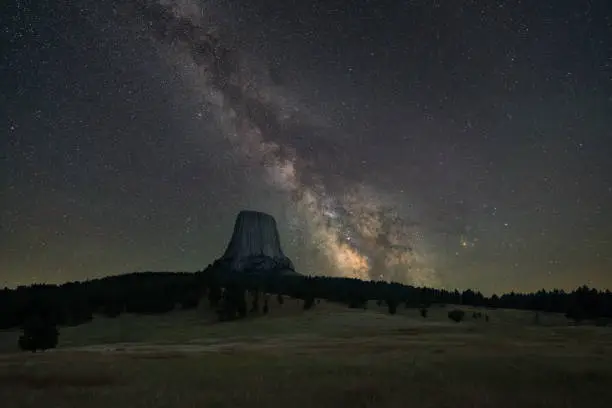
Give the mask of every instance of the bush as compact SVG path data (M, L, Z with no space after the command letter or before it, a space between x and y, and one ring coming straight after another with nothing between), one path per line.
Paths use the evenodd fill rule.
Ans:
M455 309L448 312L448 318L458 323L459 322L460 322L464 319L465 315L465 313L463 310Z
M533 323L536 325L539 325L540 323L540 316L539 312L536 311L534 315Z
M220 321L229 321L234 320L237 318L245 318L247 314L247 306L244 288L238 285L229 286L229 284L222 293L222 297L216 309Z
M396 314L397 310L397 303L396 301L392 299L388 299L387 302L388 310L389 314L394 315Z
M200 302L200 296L198 292L192 291L194 292L190 292L183 295L179 302L181 309L186 310L196 309L198 306Z
M103 306L102 313L105 316L109 318L113 318L117 317L121 314L123 307L121 304L113 302L109 302Z
M313 308L315 304L315 300L314 297L310 296L309 296L304 299L304 303L303 308L305 310L309 310Z
M45 350L55 348L58 343L59 332L54 323L44 320L37 316L28 319L23 329L23 334L19 337L18 344L21 350L35 352L38 350Z
M349 302L348 307L352 309L367 309L367 300L363 298L358 297L354 297L349 300Z
M251 290L252 299L252 303L250 311L250 313L259 313L260 308L259 307L259 294L260 292L256 290L252 291Z

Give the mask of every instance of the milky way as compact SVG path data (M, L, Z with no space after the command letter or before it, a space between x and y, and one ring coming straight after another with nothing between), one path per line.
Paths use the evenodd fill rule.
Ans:
M416 226L401 219L393 209L394 204L385 199L371 186L345 184L342 190L330 190L319 171L296 153L288 141L293 133L315 131L326 124L319 119L302 113L304 109L281 87L275 84L263 61L254 61L243 53L240 48L231 46L220 33L225 31L213 17L207 4L190 1L163 1L156 2L133 2L121 12L140 21L144 30L166 47L163 52L169 64L183 65L182 73L192 81L194 91L203 95L207 104L203 108L213 110L224 135L231 141L237 151L236 159L264 169L263 175L269 183L285 193L291 210L298 219L290 224L308 236L308 242L326 257L330 268L323 273L365 279L391 280L421 285L439 285L437 276L422 242L422 236Z
M245 209L265 211L276 217L285 250L301 273L381 279L451 288L476 288L486 293L560 287L569 291L579 285L612 286L612 160L612 80L610 1L542 0L534 3L505 0L444 1L294 0L283 1L139 0L48 2L8 2L0 22L0 156L0 285L76 280L142 270L198 270L222 254L238 211Z

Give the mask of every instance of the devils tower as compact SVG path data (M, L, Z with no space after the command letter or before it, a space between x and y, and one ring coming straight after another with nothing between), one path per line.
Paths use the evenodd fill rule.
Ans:
M293 263L282 251L276 220L269 214L257 211L245 210L239 213L236 219L232 236L222 257L215 261L215 266L228 273L243 273L267 275L290 274L296 274Z

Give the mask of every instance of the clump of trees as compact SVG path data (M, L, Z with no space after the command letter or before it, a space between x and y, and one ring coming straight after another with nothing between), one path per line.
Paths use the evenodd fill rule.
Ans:
M465 316L465 312L462 310L458 309L454 309L448 312L448 318L453 321L458 323L462 321L463 320Z
M23 327L23 334L19 337L18 342L19 348L24 351L36 352L38 350L45 350L57 347L59 336L59 332L55 324L48 319L43 318L37 315L30 316Z
M242 286L234 283L232 284L228 284L222 291L221 301L217 305L217 313L220 321L231 321L240 318L244 318L247 316L247 312L246 289ZM253 302L257 304L257 301Z

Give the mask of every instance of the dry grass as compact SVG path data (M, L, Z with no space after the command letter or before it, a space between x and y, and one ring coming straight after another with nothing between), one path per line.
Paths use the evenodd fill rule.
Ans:
M11 372L0 374L0 386L5 387L18 387L28 389L55 389L69 387L89 388L94 387L106 387L118 384L118 378L112 375L95 373L84 375L80 373L66 372L51 372L38 373L34 372L19 373Z
M390 316L370 311L354 311L325 306L311 313L292 316L280 314L275 317L218 325L198 321L196 313L187 312L156 318L123 317L62 331L61 340L64 347L52 352L32 354L8 353L0 355L0 399L3 407L37 407L43 405L61 408L78 406L99 407L282 407L374 407L378 408L416 406L421 407L604 407L612 398L612 331L607 328L528 325L529 316L504 311L493 315L490 324L472 321L456 324L442 318L444 311L432 311L429 319L420 318L417 311L402 311L400 316ZM150 334L156 341L129 343L116 327L131 327ZM94 348L100 338L106 343L125 342L119 345ZM120 333L115 340L109 333ZM106 326L108 333L99 334Z

